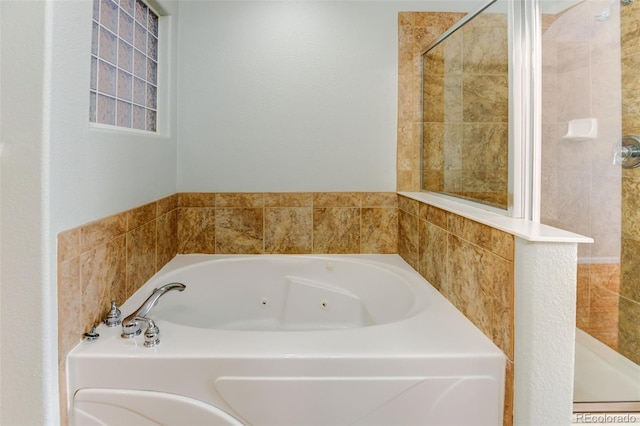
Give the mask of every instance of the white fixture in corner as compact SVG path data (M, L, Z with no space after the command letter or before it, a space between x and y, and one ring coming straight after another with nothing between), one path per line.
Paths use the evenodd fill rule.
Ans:
M572 120L568 122L568 126L567 133L563 137L563 139L571 140L575 141L588 140L593 140L597 138L598 127L596 118L586 118L584 119L580 119Z

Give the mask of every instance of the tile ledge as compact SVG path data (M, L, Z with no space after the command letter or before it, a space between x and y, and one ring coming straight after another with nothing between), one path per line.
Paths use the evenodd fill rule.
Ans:
M593 243L593 239L585 236L546 225L522 219L513 218L454 200L434 193L418 192L398 192L398 194L417 201L434 206L452 213L456 214L516 236L528 241L537 242L578 243Z

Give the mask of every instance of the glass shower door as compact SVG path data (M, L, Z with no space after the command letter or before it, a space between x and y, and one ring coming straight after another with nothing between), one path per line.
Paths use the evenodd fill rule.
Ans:
M621 163L633 155L632 148L622 148L623 135L640 135L640 78L636 77L640 63L640 1L619 0L571 2L542 1L542 119L541 222L592 237L595 244L580 246L578 251L576 320L577 330L574 398L577 410L613 409L633 410L633 401L640 401L640 280L633 275L640 275L640 201L640 168L623 168Z

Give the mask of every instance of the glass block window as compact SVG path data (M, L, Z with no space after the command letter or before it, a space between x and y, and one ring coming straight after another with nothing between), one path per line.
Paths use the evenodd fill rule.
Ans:
M158 16L142 0L93 0L93 29L91 59L90 112L90 122L155 132L157 127L157 93L158 57Z

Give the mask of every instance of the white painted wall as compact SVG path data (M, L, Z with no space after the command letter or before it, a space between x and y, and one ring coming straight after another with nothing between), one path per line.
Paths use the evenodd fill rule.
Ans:
M124 130L106 130L88 126L90 64L91 34L92 0L73 1L53 0L52 35L53 50L51 76L52 83L51 106L51 198L53 230L57 232L170 195L176 191L176 167L177 145L176 112L177 80L176 59L178 12L177 2L171 0L158 2L172 16L161 19L160 42L171 41L159 54L160 68L159 78L160 98L159 122L160 130L158 135Z
M0 79L1 133L0 234L1 305L2 309L0 360L2 381L0 407L0 424L56 424L57 416L56 234L61 231L145 203L176 191L177 124L176 120L178 4L169 0L158 1L172 16L165 28L171 35L168 48L160 58L169 66L160 75L168 90L160 95L167 121L159 138L91 129L88 124L88 102L91 0L52 0L24 1L1 0L0 5L1 52L2 72ZM384 98L375 98L376 102L390 102L395 109L395 81L391 64L369 59L376 66L371 72L384 83ZM330 129L337 125L329 120L334 118L354 135L347 118L333 111L337 103L328 96L316 117L318 124ZM387 15L389 40L385 40L385 61L395 61L395 18L392 7ZM342 74L333 61L344 58L346 51L339 50L323 59L316 58L307 65L319 64L322 69ZM394 110L390 118L385 116L386 130L390 137L385 148L375 144L371 155L380 161L381 151L393 153L394 136L389 127L395 118ZM201 95L183 78L185 89L181 106L199 103ZM209 134L201 127L204 137L195 137L192 128L187 124L192 140L184 151L193 150L198 143L207 151ZM239 46L233 31L216 41L234 50ZM342 113L356 116L359 126L363 115L380 114L375 106L364 113L342 108ZM344 20L337 24L351 39L349 46L358 47L355 39L358 26L348 32ZM395 165L387 160L388 169L379 171L390 188ZM306 149L323 150L312 145L325 140L305 137L301 142ZM198 22L192 12L181 24L187 27ZM293 176L282 189L292 191L298 189ZM427 1L415 3L419 7L442 7ZM276 120L276 134L288 134ZM254 127L267 121L262 120L241 126ZM234 165L232 154L221 163ZM268 172L280 176L278 164ZM207 182L202 189L220 190ZM339 78L337 88L344 88L347 82ZM235 141L217 138L218 145ZM246 66L251 60L235 56ZM332 175L332 169L324 169L322 175ZM271 60L280 71L272 70L276 75L284 69ZM360 77L352 71L348 73L353 80ZM228 185L221 190L235 190L236 186ZM327 2L327 12L337 6ZM266 92L272 93L278 87L270 86ZM182 161L183 169L190 166L189 161ZM356 23L363 17L351 14ZM338 185L327 185L325 189L337 189ZM184 0L181 5L198 6ZM351 160L355 152L347 146ZM255 156L248 154L248 161L255 161ZM226 155L222 148L215 156ZM465 1L455 7L468 7ZM242 21L236 27L248 28ZM253 45L251 37L242 39ZM279 49L280 54L287 56L286 50ZM244 92L234 99L243 100ZM224 50L223 58L233 50ZM409 5L407 10L421 10ZM270 27L278 34L280 27ZM255 21L257 14L248 11ZM365 157L357 155L356 163ZM279 109L285 114L293 110ZM233 116L236 124L240 116Z
M178 190L183 191L396 191L397 63L397 11L469 10L480 1L185 1L181 5L179 85L179 135Z
M56 235L61 231L171 194L176 191L177 130L176 125L176 41L178 6L175 1L165 0L157 2L173 17L161 21L161 29L170 42L159 58L165 66L158 76L167 89L159 94L164 122L160 134L155 136L90 128L88 121L92 1L42 0L38 1L2 0L0 4L1 54L1 184L1 261L2 345L0 349L2 392L0 424L56 424L58 420L56 273Z
M0 125L0 192L2 196L0 204L0 248L2 340L0 350L0 370L2 397L0 408L0 424L46 424L51 406L43 403L52 383L52 375L46 371L53 349L49 346L55 335L50 334L43 340L52 305L46 298L49 293L45 287L49 272L44 265L46 255L50 248L47 243L42 184L44 177L44 146L46 142L43 101L46 89L43 77L45 65L46 6L44 2L28 2L2 1L0 5L0 58L1 62ZM48 302L49 312L43 311Z

